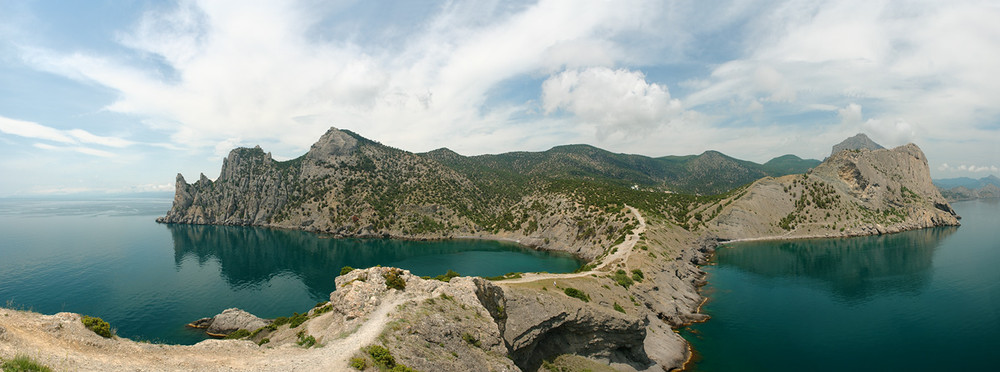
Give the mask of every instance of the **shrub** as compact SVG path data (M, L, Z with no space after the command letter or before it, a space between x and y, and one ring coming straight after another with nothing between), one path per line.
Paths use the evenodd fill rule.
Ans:
M248 337L251 335L251 332L245 329L239 329L229 334L224 338L226 339L240 339Z
M308 320L308 316L305 314L300 314L296 312L294 312L292 317L288 318L288 321L290 328L296 328L307 320Z
M368 365L366 359L359 357L353 357L355 358L351 358L350 363L349 365L353 368L357 369L358 370L363 370L368 367Z
M317 316L323 314L332 310L332 304L327 303L327 304L321 307L316 308L313 312L313 316Z
M402 270L394 268L386 272L384 276L387 288L401 290L405 290L406 283L402 276Z
M449 269L445 274L434 277L433 279L445 282L449 282L452 278L460 276L460 274L454 271Z
M309 348L316 345L316 340L313 335L308 335L304 330L297 332L298 339L297 344L306 348Z
M564 292L567 296L577 298L585 302L589 302L590 300L589 296L582 291L570 287L564 288Z
M388 349L380 345L371 345L365 350L372 358L376 366L377 366L383 369L387 369L395 367L396 363L394 358L391 354Z
M262 345L270 342L270 339L268 338L263 338L258 342L258 346L260 346Z
M635 282L627 274L624 270L620 269L613 274L609 277L613 280L619 285L627 289L630 286Z
M625 311L616 301L613 305L614 310L615 310L624 314L625 312Z
M345 266L341 268L340 275L344 275L356 269L350 266Z
M467 343L476 347L481 347L481 342L469 333L463 333L462 338Z
M7 372L7 371L14 372L51 372L52 370L48 367L40 364L29 357L24 355L19 355L12 359L3 362L0 366L0 370Z
M274 326L275 328L285 324L289 323L289 318L287 317L277 317L271 324L270 326Z
M644 273L639 269L634 269L630 272L632 272L632 279L636 282L642 282L644 278Z
M98 317L83 316L81 320L85 327L89 329L95 333L103 337L107 338L111 338L112 334L109 323Z
M593 270L596 266L596 265L592 263L588 263L574 270L574 273L585 272Z

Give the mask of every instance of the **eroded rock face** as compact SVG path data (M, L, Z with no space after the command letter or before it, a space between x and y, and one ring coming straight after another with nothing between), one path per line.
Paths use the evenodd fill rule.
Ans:
M573 298L553 294L507 289L505 293L507 308L506 330L503 337L509 348L510 356L522 370L535 370L546 360L562 354L572 354L603 359L611 362L628 364L641 370L651 364L643 348L646 320L626 316L609 309L593 306Z
M266 225L272 216L288 202L288 190L284 179L288 177L280 171L269 153L264 153L261 147L233 149L223 163L219 178L213 182L202 174L195 184L187 184L182 175L178 174L175 187L175 197L173 206L166 216L157 219L158 222L173 223L241 225Z
M479 277L457 277L446 283L434 280L425 280L401 270L406 286L404 290L386 289L384 275L394 268L375 267L363 270L356 270L336 278L338 289L330 295L334 311L343 315L345 320L367 317L381 304L403 298L412 300L403 302L391 316L382 338L395 357L406 365L421 370L537 370L543 361L564 354L574 354L645 369L652 365L644 350L646 319L622 314L604 306L596 306L555 292L551 293L502 287Z
M258 317L248 312L235 308L230 308L211 318L202 318L188 325L195 328L204 328L209 335L217 337L223 337L240 329L252 331L270 324L270 321Z
M735 239L852 236L890 233L929 227L958 225L959 218L932 182L926 157L916 144L909 144L892 149L839 151L807 174L761 179L748 188L747 193L723 211L710 225L711 232L726 240Z

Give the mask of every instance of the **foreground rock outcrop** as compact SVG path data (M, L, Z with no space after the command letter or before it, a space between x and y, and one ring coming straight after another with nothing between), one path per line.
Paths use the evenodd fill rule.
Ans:
M262 327L269 325L272 321L263 319L243 310L235 308L225 309L222 313L210 318L203 318L188 324L189 327L205 329L207 334L214 337L224 337L238 330L253 331Z
M502 183L474 183L465 175L479 172L473 163L461 173L432 159L386 147L348 132L332 129L301 158L278 163L260 149L235 149L225 161L218 181L203 177L191 185L178 175L174 207L160 222L267 226L298 229L342 236L436 239L456 236L511 239L536 247L568 251L593 262L582 273L525 275L522 279L494 282L478 278L457 277L448 282L421 279L404 270L379 267L353 271L338 277L329 303L312 309L303 323L261 326L239 347L254 348L273 358L247 369L274 367L304 369L319 366L345 366L349 357L370 360L363 348L374 344L385 348L401 364L420 370L534 370L554 360L574 360L624 370L671 370L681 368L691 355L687 344L673 329L708 318L698 312L703 300L697 290L706 280L698 266L706 263L718 242L747 239L778 239L881 234L920 228L958 224L958 217L931 182L927 161L920 148L911 144L889 150L857 138L807 173L760 180L719 196L678 195L593 182L593 173L584 173L579 178L529 186ZM326 349L322 352L307 350L313 342ZM288 357L270 350L295 351Z

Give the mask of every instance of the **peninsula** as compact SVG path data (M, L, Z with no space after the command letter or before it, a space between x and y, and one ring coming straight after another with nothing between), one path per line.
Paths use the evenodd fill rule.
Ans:
M547 151L465 157L446 149L417 154L388 147L347 131L331 129L303 156L281 163L259 148L235 148L224 161L219 178L213 181L203 175L190 184L178 174L173 208L158 222L169 223L242 225L305 230L340 237L380 237L410 239L443 239L465 237L513 240L534 248L570 252L590 262L575 274L524 273L493 281L475 277L420 278L395 268L330 269L338 284L329 301L289 321L251 319L254 326L232 332L235 340L210 340L191 346L145 344L117 338L103 338L84 328L77 314L44 315L0 309L0 354L15 350L39 350L37 360L60 369L219 370L339 370L387 368L446 371L484 370L499 371L533 370L552 365L577 370L673 370L682 368L692 352L674 329L708 318L699 312L704 274L699 268L721 241L851 236L881 234L935 226L958 225L958 217L931 181L926 157L915 144L885 150L862 135L833 148L837 151L821 163L786 155L761 165L710 152L695 156L653 158L612 153L584 145L560 146Z

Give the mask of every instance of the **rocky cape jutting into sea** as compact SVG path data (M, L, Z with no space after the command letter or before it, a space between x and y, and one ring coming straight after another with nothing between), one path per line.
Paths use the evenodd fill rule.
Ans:
M611 153L588 146L561 146L542 153L517 153L464 157L444 148L420 155L394 149L346 131L331 129L302 157L280 163L259 148L232 150L215 182L204 176L190 185L178 174L173 208L159 222L244 225L298 229L339 236L432 239L467 237L515 240L532 247L570 252L591 261L576 274L520 274L504 280L458 277L445 281L422 279L398 269L378 267L341 273L330 267L338 287L329 300L291 323L277 322L248 331L242 340L209 340L193 346L149 345L123 340L105 340L83 329L74 313L48 316L5 310L2 326L17 332L0 333L3 347L41 348L42 361L59 359L71 368L91 369L111 353L125 352L116 366L129 369L176 370L191 368L215 370L348 369L348 363L373 365L383 346L395 363L419 370L537 370L544 362L600 370L668 370L680 368L691 355L686 342L672 329L708 318L698 313L704 274L699 268L720 241L866 235L958 224L958 217L931 182L925 154L914 144L887 149L856 148L847 143L821 164L787 155L764 164L736 160L714 151L695 156L652 158ZM33 338L21 335L34 328L55 330ZM60 349L64 342L78 342L70 358ZM309 349L310 339L324 347ZM851 143L871 142L856 136Z

